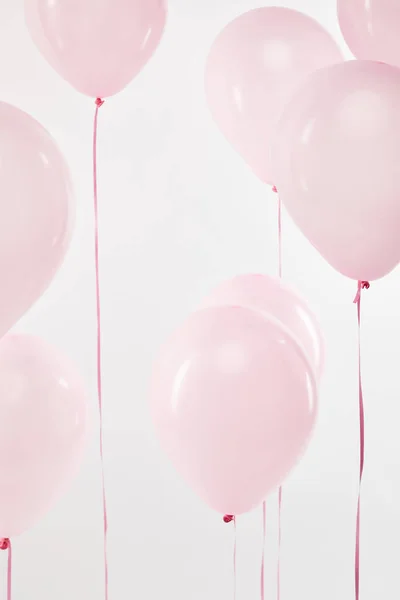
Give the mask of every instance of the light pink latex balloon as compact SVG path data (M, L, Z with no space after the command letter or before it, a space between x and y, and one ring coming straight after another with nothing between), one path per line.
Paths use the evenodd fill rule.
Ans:
M0 102L0 280L1 284L0 321L0 338L43 293L54 276L63 259L69 244L74 213L68 168L54 140L42 126L30 116L13 106Z
M0 340L0 536L8 538L22 533L34 524L53 504L75 473L81 460L84 447L86 428L86 397L83 385L73 366L54 348L38 338L24 335L9 335Z
M380 61L400 67L400 2L396 0L338 0L338 16L343 35L354 56L360 59Z
M240 307L214 307L194 313L163 349L154 371L151 399L153 419L162 446L179 472L204 501L219 512L235 515L251 510L282 482L304 451L311 434L316 415L317 401L314 373L303 350L279 323L251 310Z
M274 154L276 162L277 184L282 201L298 226L327 261L339 272L356 280L373 280L387 275L400 261L400 239L399 235L400 215L400 71L392 66L366 61L351 61L322 70L312 75L308 82L293 98L281 122Z
M324 343L322 333L318 322L307 302L293 288L276 278L260 274L246 274L237 276L220 284L203 302L202 307L217 306L240 306L254 310L263 314L267 317L271 316L281 322L284 327L288 329L302 347L315 371L317 380L321 378L324 362Z
M128 85L149 60L160 41L164 28L166 17L166 7L165 0L25 0L25 15L27 26L36 45L52 67L66 80L79 91L89 96L102 98L116 94Z
M265 7L249 11L227 25L214 42L206 64L205 81L206 95L213 117L226 138L241 155L259 178L266 183L274 183L275 179L269 154L270 146L275 136L276 128L282 110L296 89L310 73L317 69L343 60L339 49L328 33L314 19L294 10L277 7Z

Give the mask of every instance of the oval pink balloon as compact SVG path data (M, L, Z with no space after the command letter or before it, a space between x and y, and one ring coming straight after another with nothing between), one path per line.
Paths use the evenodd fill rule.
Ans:
M399 158L400 154L400 71L392 66L366 61L352 61L321 70L312 75L305 86L295 94L282 119L274 155L276 163L277 185L283 203L298 226L327 261L339 272L355 280L373 280L387 275L400 261L400 240L399 236L400 208Z
M33 40L50 65L66 80L79 91L94 98L112 96L126 87L145 65L158 45L163 33L167 12L165 0L25 0L25 16L27 25Z
M240 154L260 179L267 183L274 183L275 179L269 153L282 110L296 89L310 73L317 69L343 60L340 50L328 33L314 19L294 10L277 7L264 7L249 11L228 24L219 35L212 46L206 65L205 80L206 96L212 115L225 137Z
M52 137L35 119L13 106L0 102L0 270L1 292L0 337L26 312L45 290L53 278L63 259L70 241L74 210L72 199L70 175L64 159Z
M73 365L54 348L38 338L24 335L10 335L0 340L0 536L8 538L22 533L32 526L53 504L75 474L82 457L86 435L86 395L83 384Z
M279 323L251 310L240 307L214 307L194 313L164 347L154 371L151 396L151 408L156 430L162 446L179 472L203 500L218 512L236 515L249 511L262 502L266 495L279 485L297 462L307 446L314 424L317 406L317 397L313 370L300 346L286 333Z
M315 370L317 381L321 378L324 362L324 342L320 326L308 303L293 288L276 278L262 274L256 275L251 274L237 276L220 284L202 303L202 307L221 306L240 306L260 312L267 317L272 316L281 322L283 326L289 330L303 349Z
M398 0L338 0L338 16L343 35L350 49L357 58L385 62L400 67L400 4Z

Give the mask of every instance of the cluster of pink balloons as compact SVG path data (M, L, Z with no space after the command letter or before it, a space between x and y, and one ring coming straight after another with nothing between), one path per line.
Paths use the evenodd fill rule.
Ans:
M200 310L193 314L165 345L155 366L151 394L151 406L154 424L162 446L179 472L205 502L220 513L236 515L249 511L261 503L270 492L280 485L306 449L315 421L318 403L318 386L323 366L323 342L319 326L307 303L295 292L280 281L264 275L243 275L223 283L204 302Z
M86 395L84 386L73 365L55 349L39 339L31 336L5 334L45 291L62 263L70 241L74 216L70 174L64 159L54 140L40 124L27 114L8 104L0 103L0 279L2 283L0 321L0 536L5 539L22 533L44 514L72 478L81 460L86 436ZM159 43L165 22L166 8L163 0L51 0L25 0L26 22L36 44L51 65L78 90L95 98L113 95L122 90L144 66Z
M151 395L153 420L162 446L180 473L203 500L220 513L236 515L249 511L261 503L267 495L281 484L302 455L311 437L318 407L318 387L323 365L323 343L319 326L307 303L281 281L263 275L244 275L222 283L166 344L155 366ZM281 168L271 151L273 141L277 138L283 109L295 92L315 70L333 65L343 60L337 45L318 23L296 11L269 6L247 12L226 26L214 42L207 60L205 76L206 95L213 116L225 136L263 182L275 185Z
M355 55L363 60L345 62L337 45L319 24L297 11L272 6L251 10L228 24L213 43L205 68L206 96L212 115L224 135L262 181L277 187L283 202L296 224L325 258L339 272L358 281L378 279L390 272L400 261L400 198L399 194L400 120L400 38L398 28L400 5L392 0L338 0L338 12L343 33ZM312 431L318 403L318 385L323 363L323 346L319 327L307 304L282 283L265 276L242 276L221 285L169 340L156 363L151 396L153 419L163 448L191 487L214 509L233 516L248 511L261 503L269 492L280 485L304 451Z
M28 528L49 508L73 475L82 455L86 424L86 394L75 368L54 348L37 338L25 335L5 335L8 331L45 291L62 262L69 244L74 214L70 175L64 159L54 140L44 128L27 113L0 101L0 279L2 283L0 321L0 535L5 538L19 534Z
M396 25L400 10L393 0L338 0L338 10L343 33L356 56L366 60L344 63L338 47L321 25L297 11L273 7L255 9L234 20L220 34L210 50L205 73L206 94L213 116L224 134L262 181L276 186L292 218L318 250L338 271L356 280L380 279L400 262L398 182L400 146L400 43ZM151 399L153 417L162 445L180 472L206 502L220 512L237 515L253 508L286 477L306 447L314 425L318 401L318 387L323 361L323 345L318 325L306 302L281 282L265 276L242 276L220 286L174 335L163 350L155 368ZM79 461L85 426L83 389L73 370L42 343L23 337L5 337L0 343L0 384L7 392L0 395L0 447L9 462L0 465L0 534L6 536L21 532L39 516ZM29 115L0 103L0 274L3 284L0 335L4 334L46 288L63 258L68 243L71 219L70 182L65 163L52 138ZM161 39L166 19L165 0L25 0L26 22L35 44L51 66L77 90L96 99L119 93L147 63Z
M344 62L337 46L326 32L310 18L290 9L269 7L252 10L237 18L220 33L212 47L207 62L205 79L207 99L213 116L223 133L262 181L275 185L291 217L324 258L341 273L356 280L373 280L386 276L400 261L400 243L397 231L400 218L398 191L400 139L400 119L398 110L400 95L400 38L398 28L400 5L392 0L338 0L338 13L343 33L356 57L369 60Z
M213 117L224 135L263 182L275 185L275 177L270 149L271 141L275 136L283 108L299 85L315 70L343 60L340 50L328 33L313 19L295 10L276 7L265 7L252 10L240 16L227 25L217 37L211 48L206 64L205 77L206 96Z

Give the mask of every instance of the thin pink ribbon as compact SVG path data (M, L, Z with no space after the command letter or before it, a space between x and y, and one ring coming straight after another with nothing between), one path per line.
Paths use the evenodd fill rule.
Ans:
M236 600L237 588L236 562L237 548L237 538L236 521L236 517L233 515L228 515L228 514L223 517L223 521L226 523L234 522L233 543L233 600Z
M282 513L282 500L283 488L280 486L278 496L278 548L277 571L277 600L280 600L281 594L281 549L282 527L282 521L281 517Z
M262 528L263 526L262 541L262 550L261 569L260 580L261 600L264 600L265 596L265 554L266 532L266 501L264 501L262 507L262 519L263 523Z
M12 600L12 548L11 541L7 538L2 538L0 541L0 550L7 550L8 554L7 579L7 600Z
M278 547L277 570L277 600L280 600L281 592L281 532L282 510L282 500L283 488L280 486L278 494ZM272 191L278 195L278 272L279 278L282 278L283 269L282 246L282 204L276 186L273 186ZM262 595L260 600L264 600L264 596Z
M98 214L98 194L97 171L97 145L98 115L99 109L104 103L103 99L97 98L95 102L96 106L94 119L93 136L93 179L94 201L94 240L95 262L96 292L97 339L97 387L98 393L99 423L99 441L101 469L103 517L104 553L104 570L105 600L108 600L108 565L107 542L108 526L107 509L104 466L103 445L103 414L102 391L102 365L101 342L102 338L101 325L100 281L99 258L99 237Z
M361 293L363 289L369 289L370 285L368 281L358 281L357 293L355 297L354 302L357 306L358 340L358 371L359 403L359 434L360 452L359 475L359 484L357 505L356 528L355 553L355 599L359 600L360 580L360 521L361 513L360 509L361 497L361 487L364 469L365 447L365 432L364 409L364 404L362 384L361 365Z
M234 524L234 534L233 555L233 588L234 586L233 596L234 600L236 600L237 592L237 579L236 566L237 544L237 532L236 523L236 519L235 516L233 520Z

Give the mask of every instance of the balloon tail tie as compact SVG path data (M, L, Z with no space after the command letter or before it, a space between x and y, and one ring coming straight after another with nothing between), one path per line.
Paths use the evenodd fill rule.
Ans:
M12 548L10 539L6 538L2 538L0 541L0 550L6 551L8 552L7 581L7 600L12 600Z
M369 282L365 281L358 281L357 293L354 302L357 306L358 342L358 386L359 390L358 394L359 398L359 439L360 449L359 453L360 457L359 470L359 484L357 504L356 525L355 556L355 599L359 600L360 578L360 517L361 487L364 468L365 446L365 434L364 405L362 381L361 366L361 296L362 290L371 288Z
M358 283L357 292L353 302L354 304L358 304L360 301L361 297L361 293L363 289L369 289L370 287L370 283L367 281L358 281Z
M104 582L105 600L108 600L108 561L107 544L108 524L106 494L104 461L103 450L103 414L102 391L102 362L101 343L102 339L101 320L100 283L99 254L98 195L97 168L97 147L98 115L99 109L105 102L100 98L96 98L95 103L96 107L95 111L93 133L93 187L94 209L94 244L95 266L96 312L97 332L97 386L98 398L99 420L99 441L101 474L103 521L104 564Z
M226 523L229 523L235 520L235 519L234 515L228 515L228 514L223 517L223 521Z

